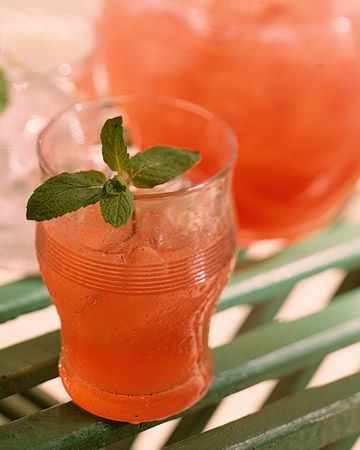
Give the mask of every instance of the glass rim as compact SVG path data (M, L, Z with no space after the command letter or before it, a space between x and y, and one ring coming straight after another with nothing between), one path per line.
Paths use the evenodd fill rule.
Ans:
M46 144L47 136L49 132L63 116L71 112L79 112L87 110L110 106L116 104L154 103L159 105L172 106L185 111L191 112L213 123L220 125L228 139L230 147L230 155L218 171L213 175L200 182L194 184L188 187L166 192L157 192L146 194L135 192L133 193L136 200L147 200L171 197L188 194L197 191L201 190L211 185L231 171L237 158L238 142L235 134L231 128L225 121L201 106L182 99L166 96L162 96L150 94L127 94L129 95L110 96L78 102L64 109L55 115L47 124L40 133L37 140L37 153L40 167L49 176L53 176L57 174L48 163L43 153L43 149Z

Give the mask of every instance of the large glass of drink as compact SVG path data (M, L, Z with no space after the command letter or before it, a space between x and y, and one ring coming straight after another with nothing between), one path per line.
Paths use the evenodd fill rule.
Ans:
M134 0L130 2L104 0L103 5L99 55L106 68L110 93L153 92L191 100L224 117L237 133L241 150L235 170L234 192L241 243L279 238L289 240L296 239L327 224L337 216L351 193L359 173L360 157L360 54L359 5L352 0L228 0Z
M149 190L135 189L135 216L125 225L117 229L103 221L98 203L53 220L41 222L37 228L37 252L42 275L60 316L62 331L62 347L60 374L66 390L77 404L91 412L107 418L135 423L163 418L185 409L205 394L212 377L212 363L208 345L209 322L221 292L231 274L236 247L236 236L231 195L231 176L235 155L236 140L229 128L213 115L187 102L139 96L111 99L79 104L61 114L42 132L39 142L40 165L44 180L58 173L94 169L106 172L99 145L100 130L106 119L120 114L124 120L127 139L132 141L130 149L132 153L160 143L200 151L201 163L186 174L168 183Z

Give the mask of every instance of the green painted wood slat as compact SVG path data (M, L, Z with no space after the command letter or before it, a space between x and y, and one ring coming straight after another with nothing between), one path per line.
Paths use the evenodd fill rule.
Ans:
M39 406L40 408L45 409L56 405L60 403L58 399L54 398L53 396L49 394L45 391L37 387L22 392L21 395L25 398L31 401L35 404Z
M60 350L60 333L56 331L25 341L7 348L0 350L0 399L12 394L23 391L43 382L58 376L57 364Z
M40 407L27 399L26 399L19 394L15 394L7 398L0 400L0 413L4 416L11 420L16 420L34 413L40 411L41 409Z
M289 247L271 258L234 272L229 284L225 289L219 305L218 310L222 310L238 304L255 304L260 302L265 298L270 298L280 290L290 288L298 281L321 272L330 268L354 269L360 265L360 226L350 226L339 224L325 233L319 235L312 239Z
M358 374L321 387L309 389L285 398L266 407L261 411L241 419L166 447L166 450L251 450L258 448L265 450L275 449L280 450L315 450L347 436L360 431L360 394L359 390L360 382L360 374Z
M266 379L282 376L293 372L330 352L358 341L360 337L360 289L342 295L342 299L319 313L288 323L276 323L265 325L236 338L233 342L214 350L215 368L215 377L207 395L188 411L195 411L218 402L221 398ZM145 429L155 426L157 423L149 423L136 426L129 424L118 424L100 419L81 410L69 402L68 404L57 406L0 427L0 442L6 443L6 450L27 448L42 449L71 449L75 448L94 449L131 436Z
M12 395L6 398L0 399L0 414L11 420L16 420L39 411L56 405L60 403L60 401L54 398L46 392L37 387L36 387L20 393Z
M351 450L356 442L360 437L360 433L355 433L357 434L348 437L344 439L328 445L321 450Z
M264 404L265 405L269 404L297 391L305 388L313 376L323 360L321 359L313 365L280 380L269 395ZM341 294L352 290L360 286L360 270L356 270L348 273L340 285L331 301L337 300L342 298Z
M47 290L39 276L33 276L15 282L0 286L0 323L2 323L15 318L20 315L38 310L46 307L50 305L51 301Z

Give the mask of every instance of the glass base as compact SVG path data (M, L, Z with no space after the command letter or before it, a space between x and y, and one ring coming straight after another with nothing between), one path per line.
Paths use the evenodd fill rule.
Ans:
M112 420L137 424L138 423L163 419L174 415L188 408L206 394L210 384L212 376L212 364L209 359L205 364L201 364L195 374L183 383L165 391L156 392L149 394L137 395L118 393L106 391L81 380L69 372L62 361L60 361L59 370L63 384L67 392L76 404L89 412L101 417Z

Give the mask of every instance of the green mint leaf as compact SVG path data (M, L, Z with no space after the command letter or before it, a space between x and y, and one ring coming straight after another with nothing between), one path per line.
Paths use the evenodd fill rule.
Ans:
M134 185L139 188L151 188L157 185L165 183L187 171L200 161L200 156L198 152L160 145L152 147L143 152L138 153L130 159L130 168L129 175Z
M100 202L101 211L105 222L109 223L115 227L119 227L126 224L132 216L134 211L134 198L128 187L124 182L120 181L116 176L105 182L101 195Z
M8 102L9 96L8 86L8 82L5 76L5 75L4 71L0 69L0 112L2 112L5 108Z
M106 178L104 174L94 170L89 171L84 171L73 173L62 173L49 179L36 189L29 199L27 205L26 219L40 221L52 219L95 203L99 201L104 183L106 182Z
M113 171L120 173L123 171L127 172L129 169L129 156L124 139L122 122L123 123L121 116L107 119L101 131L102 152L104 161Z

